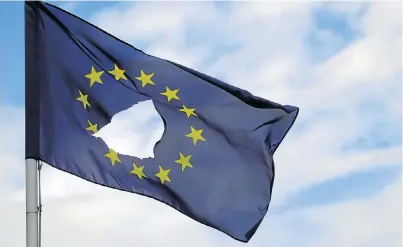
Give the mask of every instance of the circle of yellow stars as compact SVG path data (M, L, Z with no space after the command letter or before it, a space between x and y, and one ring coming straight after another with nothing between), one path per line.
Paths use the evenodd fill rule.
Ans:
M92 65L90 72L84 76L89 80L89 87L91 88L96 84L104 84L101 78L105 71L97 71ZM190 133L185 134L185 137L191 138L194 147L199 141L206 141L202 135L203 133L203 129L197 129L190 125ZM144 70L140 70L140 75L134 78L140 81L143 88L147 86L155 86L153 79L154 73L147 74ZM173 161L181 166L181 171L184 172L186 168L194 168L190 162L192 155L185 155L181 152L179 152L179 158ZM165 91L159 94L166 98L167 102L171 102L173 100L180 100L178 94L181 89L171 89L167 86L165 86ZM153 175L158 178L163 185L166 182L171 182L169 175L171 168L167 169L160 165L159 165L159 172ZM113 76L115 80L127 80L124 69L119 68L114 62L114 69L108 72ZM119 153L110 148L104 156L110 160L113 167L118 163L122 163L119 157ZM80 101L85 111L91 107L88 97L89 95L84 93L80 90L78 90L78 96L75 100ZM144 172L144 166L137 166L133 161L132 168L129 172L139 178L139 179L148 178ZM198 117L195 108L189 108L182 104L182 107L178 110L186 114L187 118L194 117ZM88 127L85 129L93 134L98 133L98 125L88 120Z

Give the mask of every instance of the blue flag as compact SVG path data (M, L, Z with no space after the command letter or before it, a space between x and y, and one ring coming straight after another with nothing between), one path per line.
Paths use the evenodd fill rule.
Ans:
M26 87L26 157L42 161L56 168L97 184L150 197L166 204L197 221L220 231L242 242L248 242L254 234L267 212L271 198L274 176L273 154L295 121L299 109L294 106L282 105L254 96L248 92L176 63L149 55L114 37L91 24L55 6L41 2L25 2ZM165 129L162 138L154 145L154 157L142 159L118 153L101 139L92 135L109 123L114 115L145 100L150 100L163 120Z

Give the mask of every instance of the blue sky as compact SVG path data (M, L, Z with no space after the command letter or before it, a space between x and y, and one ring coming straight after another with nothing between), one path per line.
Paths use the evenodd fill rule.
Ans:
M56 2L55 4L88 20L149 53L179 62L225 80L229 83L246 89L257 95L285 104L293 104L301 107L301 115L294 128L287 137L275 158L278 169L273 202L266 221L272 217L274 223L263 224L262 230L257 232L256 242L251 242L252 246L273 241L268 237L278 233L275 246L288 246L299 242L301 246L316 246L315 231L325 244L332 240L347 247L362 246L369 241L389 241L393 245L402 241L394 233L402 229L390 229L378 238L372 239L366 231L363 240L356 242L345 239L333 228L335 224L332 218L322 222L320 217L313 219L311 212L331 209L338 213L350 210L346 205L361 203L367 205L393 185L401 195L401 91L401 6L391 3L329 3L303 4L277 3L273 6L241 3L177 3L169 7L162 3L70 2ZM1 106L4 117L1 121L2 135L10 136L8 128L23 128L24 94L24 27L22 2L0 2L0 34L0 50ZM125 124L147 108L135 110L113 120L111 128L100 134L109 142L117 145L125 136L140 135L135 131L145 127L134 124L129 127ZM67 183L75 183L77 190L91 186L49 169L48 174L60 177L59 181L48 180L49 205L58 205L53 199L54 194L65 192ZM7 153L11 160L21 160L23 144L15 141L14 146L0 145L0 153ZM208 231L211 237L205 244L212 246L223 244L229 246L237 246L225 237ZM23 177L21 172L8 184L10 196L21 192ZM401 204L401 198L393 196L381 201L380 211L385 204ZM401 212L391 210L391 219L401 227ZM71 188L65 199L75 206L77 196ZM154 136L144 150L160 138L150 129L144 133ZM126 126L118 141L115 134L121 125ZM68 229L74 229L74 223L62 221ZM170 243L186 244L186 240L174 239ZM109 199L122 197L108 191ZM288 234L283 240L278 226ZM9 119L20 119L19 123L10 123ZM122 147L127 153L136 148ZM381 224L374 218L371 224ZM169 211L174 219L179 216ZM159 11L154 13L146 14L150 10ZM17 241L8 246L18 246ZM158 204L155 210L163 210ZM16 171L3 170L11 174ZM350 224L347 220L339 224Z

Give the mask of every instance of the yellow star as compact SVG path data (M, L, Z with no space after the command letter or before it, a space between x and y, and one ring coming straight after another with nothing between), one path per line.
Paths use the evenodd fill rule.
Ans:
M100 78L104 72L105 71L99 71L98 73L92 65L91 72L91 73L84 76L89 79L90 79L90 87L92 87L95 82L97 82L101 84L103 84L103 83Z
M191 155L187 156L184 156L180 151L179 156L180 154L180 159L176 160L175 162L182 165L182 173L186 167L188 167L193 168L191 164L190 163L190 158L192 157Z
M190 118L191 115L198 116L196 113L193 112L197 109L193 108L188 108L184 105L181 107L183 108L178 111L185 112L188 118Z
M197 142L198 140L205 141L206 141L201 134L202 134L203 130L204 129L196 130L194 127L190 126L191 128L191 133L187 134L186 137L189 137L193 139L193 142L195 146Z
M161 183L164 184L165 181L171 182L171 181L168 175L171 169L164 170L163 167L162 168L159 164L159 172L156 174L154 175L159 178L160 178Z
M109 148L109 151L106 155L105 153L105 157L106 157L110 159L113 166L115 165L115 162L117 162L121 163L121 161L118 156L118 153L114 151L115 150Z
M147 178L147 177L143 172L143 170L144 166L139 167L138 168L134 162L133 165L133 170L129 172L132 174L137 175L139 179L142 179L143 177Z
M176 94L178 93L179 89L173 90L169 89L166 85L166 91L162 93L159 94L166 96L168 101L168 102L173 99L179 100L179 98Z
M88 95L86 94L84 94L79 90L80 97L77 98L78 101L82 102L84 108L85 108L86 110L87 106L91 106L89 102L88 101Z
M141 81L142 85L142 87L144 87L148 84L153 85L155 85L153 81L150 79L153 77L154 73L149 74L147 75L142 69L141 71L141 75L138 77L134 77L138 80Z
M92 131L93 133L94 134L98 132L97 125L98 124L92 124L88 119L88 123L89 127L85 128L89 131Z
M121 78L125 80L127 80L127 79L124 73L125 73L125 70L120 69L115 63L114 66L114 70L108 72L115 76L115 80L119 80Z

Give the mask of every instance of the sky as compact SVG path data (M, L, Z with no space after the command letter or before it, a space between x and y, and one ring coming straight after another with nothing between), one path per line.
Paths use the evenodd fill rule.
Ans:
M276 102L300 107L300 114L294 126L275 154L276 174L271 205L264 221L247 246L300 247L398 247L402 245L402 142L402 6L397 2L50 2L81 17L150 54L171 60L198 70ZM151 199L98 186L56 170L45 165L42 171L43 220L43 246L88 246L105 247L116 246L229 247L246 246L223 234L194 221L171 208ZM9 247L25 246L24 136L24 35L23 2L0 2L0 141L0 244ZM163 125L151 102L145 102L117 115L99 134L115 151L140 157L151 154L153 145L162 135Z

